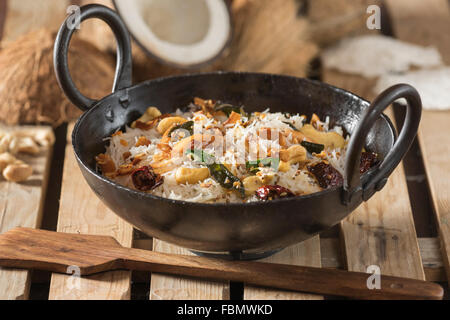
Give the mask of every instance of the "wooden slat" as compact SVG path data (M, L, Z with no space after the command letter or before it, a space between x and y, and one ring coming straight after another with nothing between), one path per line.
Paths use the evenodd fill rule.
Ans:
M318 236L313 238L291 247L290 247L275 255L267 258L261 261L267 262L295 265L318 267L321 267L320 240ZM309 294L277 290L251 287L246 285L244 288L244 300L316 300L323 299L323 297L318 295Z
M46 191L52 152L52 146L44 149L37 157L20 155L18 157L33 167L34 173L26 182L19 184L8 182L0 177L0 234L19 226L24 227L37 228L40 226ZM20 300L28 298L30 281L30 272L25 271L5 270L0 268L0 300ZM52 131L48 126L42 129Z
M169 276L156 274L152 274L151 279L150 299L154 300L229 300L229 283L228 283L194 280L180 277ZM193 255L187 250L160 240L154 239L153 242L153 251L175 254Z
M419 139L431 192L436 219L442 244L442 252L447 272L447 279L450 284L450 187L450 159L448 155L450 154L450 130L448 126L450 122L450 112L437 112L425 111L420 128Z
M450 122L450 111L435 112L429 111L424 111L419 131L419 141L423 156L426 171L431 191L432 199L442 245L442 250L447 272L447 278L450 283L450 194L449 190L450 184L450 161L448 155L450 151L450 130L448 126ZM433 45L437 47L447 64L450 63L450 6L448 0L430 0L425 2L414 0L391 0L387 2L395 34L399 39L419 44Z
M72 1L66 0L60 0L56 1L52 0L41 0L37 1L33 0L7 0L6 7L7 7L6 18L4 23L3 36L2 41L9 42L30 31L45 27L56 31L66 15L66 10Z
M73 124L69 127L63 175L61 197L57 231L62 232L113 236L124 246L132 246L133 227L117 216L103 204L86 183L77 164L70 140ZM79 279L64 275L52 275L49 299L54 300L80 299L85 300L107 299L111 300L130 299L130 289L131 273L127 271L119 271L102 274L87 278Z
M420 255L403 166L401 164L393 173L384 189L378 193L368 202L362 204L354 213L341 223L341 232L348 271L366 272L368 266L375 265L380 267L382 274L399 276L425 280L424 271ZM324 81L356 93L368 99L373 99L372 89L374 80L366 81L361 77L342 74L335 71L327 71L324 75ZM392 111L387 111L388 116L393 119Z

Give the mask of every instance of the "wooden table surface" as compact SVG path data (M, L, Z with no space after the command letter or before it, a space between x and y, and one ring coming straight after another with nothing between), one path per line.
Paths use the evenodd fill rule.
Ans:
M421 125L418 140L404 162L393 174L384 190L362 205L339 226L324 234L289 248L265 260L271 262L353 270L365 272L368 266L378 265L385 274L435 281L447 286L450 275L450 209L449 194L450 168L449 150L450 142L450 111L433 112L425 110ZM156 239L152 239L134 230L132 226L122 220L105 207L87 186L77 167L70 142L71 125L56 129L57 142L54 147L43 151L39 157L33 160L36 171L33 182L18 185L0 181L0 234L16 226L28 226L66 232L112 235L125 246L178 254L190 254L186 250ZM0 299L26 299L30 298L67 299L212 299L220 300L237 299L323 299L329 297L256 288L237 283L209 282L161 275L118 271L82 279L75 287L71 276L0 269ZM426 45L437 45L446 63L450 63L450 34L441 30L450 30L450 9L448 0L428 0L425 11L421 0L385 0L393 35L403 40ZM0 39L8 43L20 34L41 25L58 25L65 15L65 7L74 1L60 0L55 7L55 0L40 0L39 5L52 7L46 14L27 18L37 9L35 0L0 0ZM322 80L354 92L368 99L373 99L373 80L323 69ZM387 112L391 119L400 120L401 110Z

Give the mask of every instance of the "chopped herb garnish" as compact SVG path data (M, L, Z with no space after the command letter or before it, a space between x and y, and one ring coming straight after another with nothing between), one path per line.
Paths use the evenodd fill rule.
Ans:
M262 159L254 161L249 161L246 163L246 167L252 174L256 174L262 166L263 167L271 167L276 169L279 167L280 159L278 158L264 158L266 159Z
M241 180L231 173L223 164L215 163L215 157L201 150L187 150L186 153L191 155L195 161L202 162L209 170L211 175L220 185L226 189L239 191L239 192L244 199L245 196L245 190L241 181Z
M301 144L308 152L312 154L313 153L320 154L325 148L325 146L321 144L317 144L310 142L306 141L302 141Z

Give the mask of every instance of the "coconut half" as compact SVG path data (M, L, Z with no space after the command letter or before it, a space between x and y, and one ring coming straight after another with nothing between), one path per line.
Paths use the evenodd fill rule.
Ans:
M147 53L165 63L182 68L192 68L211 62L220 56L230 41L232 32L230 11L224 0L115 0L114 5L124 21L134 38Z

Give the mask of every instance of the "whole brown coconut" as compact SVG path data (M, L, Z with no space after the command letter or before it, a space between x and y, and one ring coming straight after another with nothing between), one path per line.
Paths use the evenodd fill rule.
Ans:
M53 47L56 33L46 29L41 29L25 35L0 50L0 121L10 125L23 124L37 124L48 123L55 127L66 121L76 119L82 112L70 103L58 86L53 66ZM74 37L69 52L69 64L72 77L80 91L85 95L92 98L100 98L110 93L114 75L114 62L111 56L98 50L94 45Z

